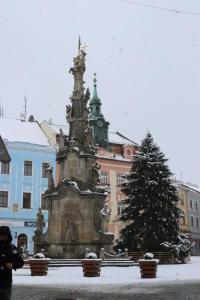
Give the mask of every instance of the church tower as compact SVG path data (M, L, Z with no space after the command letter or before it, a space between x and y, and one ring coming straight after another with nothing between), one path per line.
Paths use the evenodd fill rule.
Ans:
M93 143L98 145L98 147L102 147L107 148L108 146L108 132L109 122L106 122L104 116L101 111L101 106L102 104L100 98L98 97L97 90L97 84L96 73L94 73L94 78L93 83L94 81L93 92L93 96L90 102L89 106L90 108L89 123L92 129Z

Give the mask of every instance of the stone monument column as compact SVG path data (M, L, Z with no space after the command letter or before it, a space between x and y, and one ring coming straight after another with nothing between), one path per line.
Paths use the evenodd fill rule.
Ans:
M103 230L101 214L107 194L107 190L98 186L100 171L100 166L96 160L96 156L97 148L93 145L92 138L92 133L88 118L89 111L88 104L90 96L89 88L85 93L83 76L86 69L85 62L86 53L81 48L79 40L78 54L73 61L73 66L70 71L74 78L74 88L70 99L71 103L66 105L66 118L69 125L69 132L68 136L62 135L62 139L59 144L59 148L56 159L59 163L59 181L57 186L54 186L54 182L49 169L49 186L44 197L49 200L48 223L48 229L46 234L42 236L39 244L41 248L44 248L49 257L72 258L84 258L86 247L99 254L101 247L108 251L112 248L112 241L115 235L110 234L106 234L106 230Z

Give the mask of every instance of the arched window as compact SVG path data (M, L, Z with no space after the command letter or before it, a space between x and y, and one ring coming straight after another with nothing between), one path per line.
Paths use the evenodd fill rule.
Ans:
M18 248L25 247L23 248L27 249L28 243L28 238L26 234L22 233L18 235L17 242L17 246Z

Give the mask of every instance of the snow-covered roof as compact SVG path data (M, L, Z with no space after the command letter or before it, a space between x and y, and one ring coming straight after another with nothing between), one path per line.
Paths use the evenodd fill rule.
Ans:
M137 144L128 138L124 136L124 135L117 131L118 132L109 132L108 135L109 143L120 144L125 145L123 144L127 145L131 145L138 146Z
M187 183L184 183L182 184L191 190L195 191L196 192L200 192L200 187L199 186L195 184L189 183L185 182Z
M25 122L18 119L14 119L2 118L1 116L0 121L0 133L4 141L6 140L10 142L24 142L31 143L39 145L49 146L48 140L46 136L42 130L37 122L29 122L27 121Z
M138 144L126 137L124 135L117 131L118 132L108 132L108 137L109 143L117 144L126 145L138 146ZM62 129L63 133L67 135L68 135L69 131L69 126L68 124L64 125L54 124L48 123L46 120L46 122L55 132L56 133L60 133L60 129Z
M69 133L69 127L68 123L67 125L51 124L47 122L50 127L56 132L54 133L60 133L60 129L62 129L63 133L66 135L70 134Z
M179 181L180 180L175 180L175 181L178 185L182 185L182 186L187 188L188 190L192 190L192 191L200 193L200 187L196 184L191 183L187 182Z

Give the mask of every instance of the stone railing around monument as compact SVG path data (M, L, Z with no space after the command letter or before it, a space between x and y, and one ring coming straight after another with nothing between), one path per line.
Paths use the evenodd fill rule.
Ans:
M129 259L128 253L128 249L125 249L123 253L120 249L118 252L118 253L113 252L109 253L104 250L104 248L101 248L100 251L99 259L100 257L102 260L109 259ZM87 257L87 256L90 251L90 249L88 248L86 248L85 253L85 257Z

